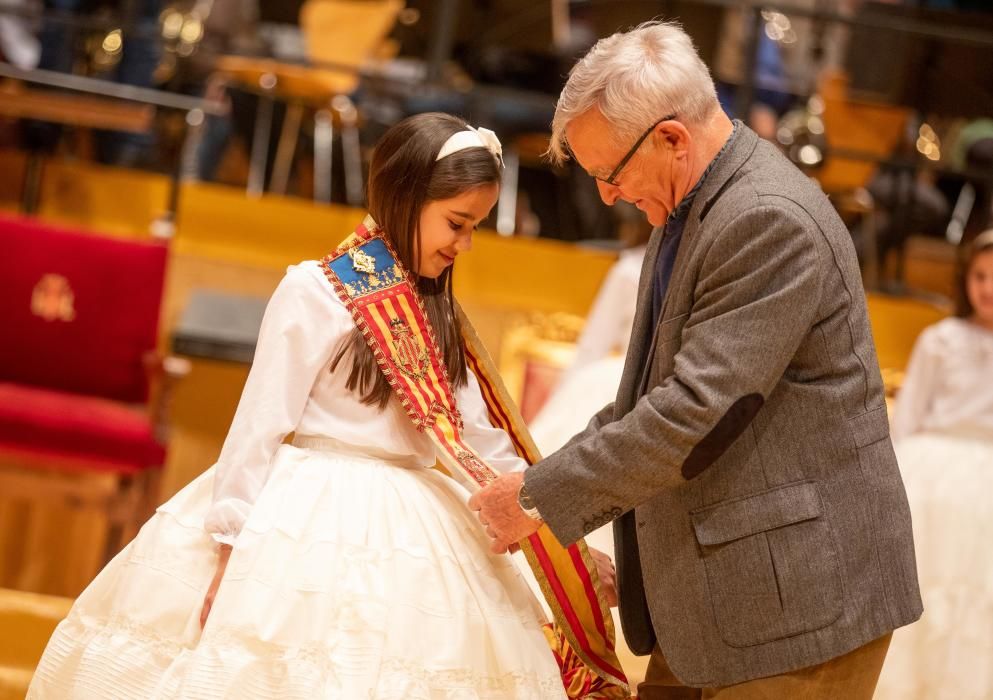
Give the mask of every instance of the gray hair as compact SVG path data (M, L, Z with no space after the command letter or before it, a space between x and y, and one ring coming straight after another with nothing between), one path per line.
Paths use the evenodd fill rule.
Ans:
M612 137L634 140L654 122L670 114L689 124L702 122L719 107L715 88L708 69L699 56L689 35L674 22L653 21L644 23L631 30L602 39L573 67L556 105L549 154L554 162L560 163L567 158L565 135L567 124L595 106L613 126Z

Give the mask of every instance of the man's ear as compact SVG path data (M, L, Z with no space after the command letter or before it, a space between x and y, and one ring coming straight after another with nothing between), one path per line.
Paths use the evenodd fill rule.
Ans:
M670 120L659 124L656 128L655 133L656 138L660 139L660 144L667 148L684 152L688 150L690 141L690 136L688 131L684 125L679 122L674 120Z

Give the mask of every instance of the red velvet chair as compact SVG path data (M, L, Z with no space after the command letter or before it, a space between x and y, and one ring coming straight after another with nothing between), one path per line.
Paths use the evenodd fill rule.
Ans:
M165 455L163 410L171 377L185 372L184 363L162 359L155 351L167 253L164 244L120 240L58 227L33 220L0 216L0 403L0 493L5 497L103 510L109 523L104 559L109 559L150 515L158 499L159 478Z

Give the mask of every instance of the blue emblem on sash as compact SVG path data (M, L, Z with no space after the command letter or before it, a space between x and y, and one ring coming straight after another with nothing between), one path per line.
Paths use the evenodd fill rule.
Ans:
M341 282L348 294L353 299L385 290L404 281L403 272L382 240L375 238L351 249L347 253L329 262L328 265Z

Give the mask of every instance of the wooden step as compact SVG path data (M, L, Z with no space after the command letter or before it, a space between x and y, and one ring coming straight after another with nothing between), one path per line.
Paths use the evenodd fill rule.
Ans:
M25 698L29 684L33 674L33 669L27 669L0 665L0 700L22 700Z
M71 599L0 588L0 700L20 700L24 698L35 668L55 627L67 614L72 604Z

